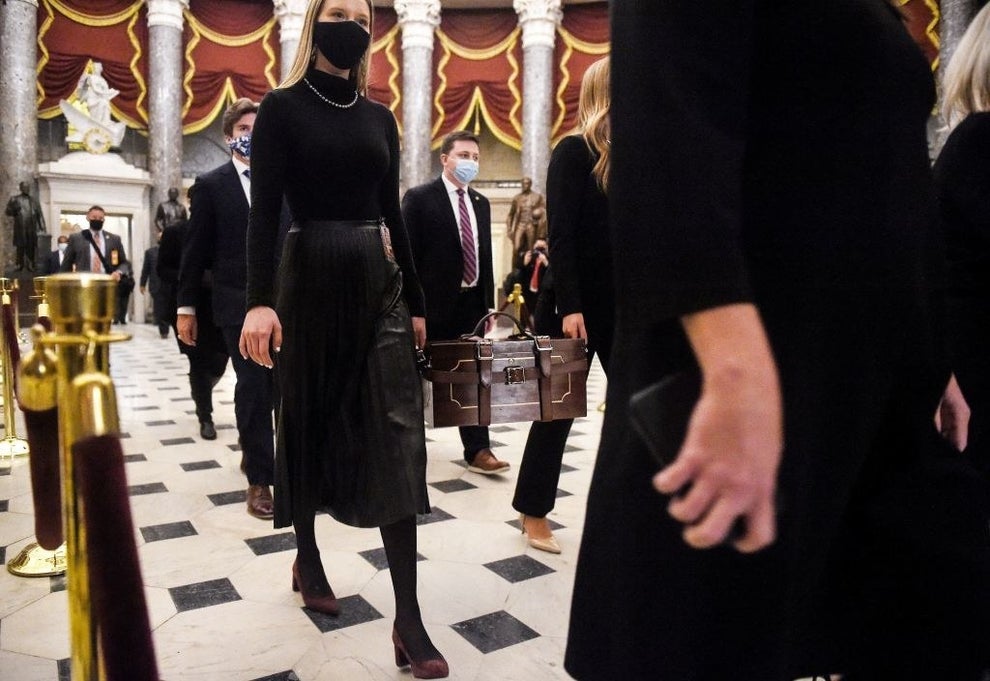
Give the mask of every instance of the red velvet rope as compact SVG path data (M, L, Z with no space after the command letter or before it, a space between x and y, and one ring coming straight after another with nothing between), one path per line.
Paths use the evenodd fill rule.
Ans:
M3 304L2 319L4 336L4 340L9 350L11 360L15 375L20 361L20 351L17 336L13 305L11 304Z
M75 443L72 448L79 490L86 513L87 550L89 558L90 592L93 614L99 629L106 681L159 681L133 526L124 468L123 450L116 434L85 438Z
M30 450L30 467L33 501L35 516L35 534L39 545L48 550L53 550L63 543L61 482L58 435L58 408L38 412L26 410L22 407Z

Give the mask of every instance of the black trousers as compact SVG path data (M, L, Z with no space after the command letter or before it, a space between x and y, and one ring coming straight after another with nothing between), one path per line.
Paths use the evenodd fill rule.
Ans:
M241 325L233 326L224 326L222 330L228 353L237 377L234 398L235 413L244 470L250 485L271 485L274 481L274 441L273 410L275 406L276 392L273 371L242 357L238 347L241 330Z
M471 333L477 323L489 310L480 286L468 289L463 289L458 295L453 310L442 320L427 318L427 337L432 340L456 340L461 334ZM459 428L460 437L462 442L464 459L470 464L479 451L491 447L488 427L476 426L464 426Z
M560 419L552 421L534 421L531 426L521 462L512 504L514 509L528 516L544 517L554 508L563 455L573 419ZM588 329L588 355L589 366L596 353L604 369L608 370L612 332L611 323L602 323L586 317L585 322ZM548 307L537 302L535 325L537 332L555 335L552 329L560 327L560 321Z

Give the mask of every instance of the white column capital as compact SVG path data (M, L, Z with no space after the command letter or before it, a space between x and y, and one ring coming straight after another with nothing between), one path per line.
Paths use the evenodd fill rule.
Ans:
M301 35L305 13L308 5L308 0L273 0L274 8L274 13L280 25L280 41L284 43L290 41L298 42Z
M19 1L30 6L37 9L39 7L39 3L38 0L21 0ZM6 4L5 1L4 4Z
M147 0L148 9L147 16L149 27L162 26L167 26L175 28L182 32L184 25L183 11L189 7L189 0Z
M440 24L441 5L440 0L395 0L394 5L399 24L402 30L403 40L402 46L404 50L410 48L424 48L432 50L434 42L434 31Z
M553 48L555 39L556 30L563 18L562 5L562 0L514 0L513 6L519 17L519 21L523 31L523 48L538 46Z

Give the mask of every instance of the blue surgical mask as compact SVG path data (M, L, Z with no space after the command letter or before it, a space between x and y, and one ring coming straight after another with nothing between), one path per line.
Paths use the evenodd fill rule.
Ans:
M243 157L249 159L251 150L251 135L243 135L229 141L228 145L231 151L237 153Z
M479 169L479 162L469 159L458 159L455 167L452 173L457 180L464 184L469 184L478 175Z
M57 245L59 252L64 253L67 249L68 244L66 243L58 243Z

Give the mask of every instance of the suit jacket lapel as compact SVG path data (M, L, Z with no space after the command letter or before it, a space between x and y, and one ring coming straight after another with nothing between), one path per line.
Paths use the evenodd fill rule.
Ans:
M225 167L225 173L229 187L227 195L233 197L234 206L245 213L248 213L250 208L245 193L243 185L238 174L237 169L231 160Z
M434 194L437 205L437 214L443 216L443 220L448 234L459 248L461 243L460 236L460 230L457 218L453 211L447 188L442 179L438 178L435 182L435 190Z

